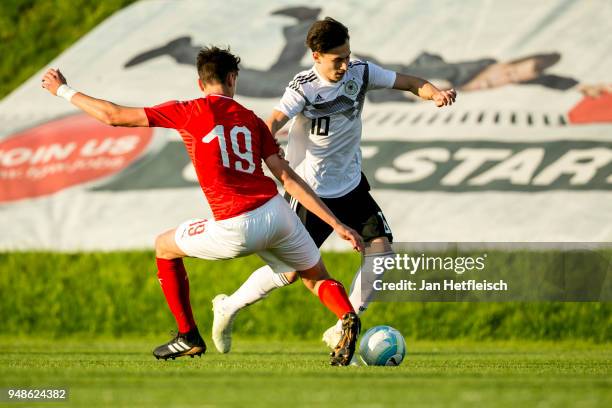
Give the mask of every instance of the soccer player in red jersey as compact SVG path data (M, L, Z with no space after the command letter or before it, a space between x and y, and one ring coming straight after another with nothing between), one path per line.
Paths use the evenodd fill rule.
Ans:
M342 238L350 242L355 250L363 250L363 241L357 232L341 223L329 209L279 155L279 148L264 122L252 112L233 100L236 87L240 59L224 49L209 47L201 50L197 56L198 83L205 97L187 101L171 101L157 106L145 108L126 107L88 96L69 87L59 70L49 69L43 77L42 86L54 95L61 96L94 118L113 126L163 127L177 129L182 137L204 193L212 210L214 219L192 219L158 236L155 244L159 282L178 327L177 337L153 350L154 357L165 359L205 353L206 346L199 332L192 313L189 297L189 281L181 258L188 256L206 259L227 259L256 253L274 270L280 273L289 270L298 270L304 284L344 323L344 335L331 355L331 365L346 365L351 361L360 327L360 322L341 283L331 279L322 261L317 247L298 218L278 192L274 181L263 174L262 159L289 194L325 222Z

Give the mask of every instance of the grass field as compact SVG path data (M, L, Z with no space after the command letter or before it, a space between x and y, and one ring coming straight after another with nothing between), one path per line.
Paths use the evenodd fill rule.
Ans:
M174 325L156 280L152 252L142 251L112 253L68 254L36 253L0 253L0 387L70 387L69 402L47 403L43 406L113 407L196 406L389 407L421 406L430 407L476 406L514 407L591 407L612 405L612 379L611 307L610 303L375 303L363 318L365 328L378 324L390 324L401 330L408 342L408 357L401 367L329 367L326 348L317 339L335 318L299 284L274 292L268 299L243 311L236 320L238 339L231 355L221 355L212 350L202 358L163 362L153 359L151 349L169 338L168 332ZM262 262L252 257L226 262L187 261L195 313L203 333L210 333L210 300L216 293L233 291ZM339 253L324 253L325 262L347 286L360 258ZM33 406L33 402L12 403L8 406Z
M77 335L104 336L110 337L159 335L175 327L157 280L153 253L149 251L126 251L122 252L69 254L40 252L14 253L0 253L0 334L59 337ZM551 302L529 303L391 303L375 302L364 316L364 328L385 323L397 328L409 339L432 340L468 339L473 340L546 340L555 341L572 340L608 343L612 340L612 303L575 303ZM236 318L240 336L282 340L315 339L334 322L333 315L321 305L320 301L297 282L273 293L264 301L251 306ZM190 277L191 297L196 319L201 322L211 321L212 315L210 300L218 293L231 293L263 262L252 256L235 260L218 262L188 259L186 265ZM350 253L323 253L324 261L333 275L348 287L360 262L359 255ZM283 319L279 318L278 310L283 310Z
M463 406L496 407L603 407L612 404L612 347L579 342L409 342L407 357L401 367L328 367L325 347L321 343L292 341L287 343L237 339L233 353L224 356L211 349L203 358L157 361L149 354L152 347L166 338L158 338L87 341L79 336L58 341L2 337L0 341L0 387L69 387L69 402L46 403L42 406L185 407L243 406L342 407L408 407L412 406L443 407ZM10 403L10 406L33 406L29 403Z

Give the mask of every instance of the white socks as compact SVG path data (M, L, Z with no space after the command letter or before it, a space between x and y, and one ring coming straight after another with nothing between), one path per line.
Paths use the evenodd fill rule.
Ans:
M352 281L349 294L349 299L354 309L359 316L366 310L369 303L368 301L362 301L362 296L361 267L355 274Z
M224 308L229 313L234 313L241 309L266 297L272 290L291 284L282 273L275 273L267 264L252 273L249 277L234 293L224 300Z
M362 283L362 269L360 268L354 276L349 293L349 299L354 309L359 316L366 311L373 298L374 290L372 281L374 277L373 273L367 274L370 276L363 277L367 281ZM364 263L372 262L373 257L394 257L396 253L390 252L386 253L376 253L366 256ZM335 326L339 332L342 327L342 323L339 319ZM384 275L377 275L377 278L381 278ZM371 265L365 267L371 269ZM365 286L361 284L365 282Z

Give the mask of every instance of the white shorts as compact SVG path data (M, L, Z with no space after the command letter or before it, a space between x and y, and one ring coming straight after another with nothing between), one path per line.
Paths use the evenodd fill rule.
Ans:
M232 218L218 221L202 219L193 219L183 222L175 231L175 241L179 248L190 257L212 260L230 259L255 253L261 258L277 273L306 270L316 265L320 258L320 253L314 242L297 216L291 209L288 204L280 195L277 195L256 209Z

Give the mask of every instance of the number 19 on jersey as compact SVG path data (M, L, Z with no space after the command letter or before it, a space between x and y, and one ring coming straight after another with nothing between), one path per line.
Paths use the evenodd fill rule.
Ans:
M229 135L232 153L239 159L234 161L232 166L227 146L228 145L225 134L225 127L222 125L216 125L211 132L202 138L202 143L210 143L216 139L219 145L223 166L227 168L233 168L239 171L252 174L255 171L256 167L253 157L251 132L246 126L233 126ZM244 152L240 150L239 137L243 140L245 148Z

